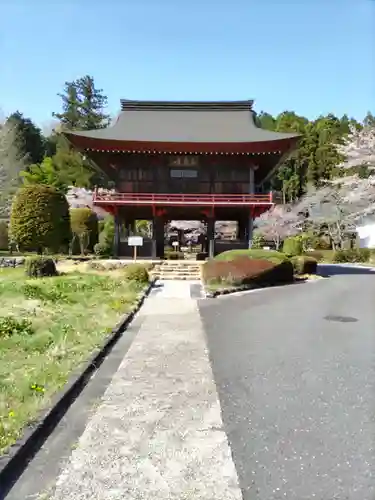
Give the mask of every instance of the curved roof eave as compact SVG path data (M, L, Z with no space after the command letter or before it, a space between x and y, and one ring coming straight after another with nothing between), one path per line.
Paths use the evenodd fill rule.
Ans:
M66 137L76 148L89 151L116 152L154 153L195 154L208 154L212 153L231 154L256 154L285 153L294 148L301 136L295 134L276 140L268 141L246 142L189 142L131 141L102 139L90 137L78 134L65 132Z

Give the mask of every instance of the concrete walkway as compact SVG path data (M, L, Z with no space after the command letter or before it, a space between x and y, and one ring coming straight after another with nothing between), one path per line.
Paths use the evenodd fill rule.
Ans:
M146 301L136 321L142 321L138 334L81 437L66 467L58 478L51 500L108 500L163 499L238 500L242 498L230 450L222 424L220 406L208 358L197 302L192 296L198 293L199 283L181 282L166 282L156 289Z

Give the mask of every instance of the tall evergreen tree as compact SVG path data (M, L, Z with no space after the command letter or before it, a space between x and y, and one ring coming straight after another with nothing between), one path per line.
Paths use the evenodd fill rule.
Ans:
M9 217L11 201L12 197L16 190L19 184L19 173L25 166L25 161L19 143L17 127L8 121L5 123L0 125L0 219L7 218Z
M53 113L53 117L57 118L61 123L64 129L72 129L87 130L104 128L108 126L110 117L104 110L107 105L107 97L103 94L103 90L95 87L94 77L88 75L66 83L62 94L58 94L62 100L62 113Z
M19 150L22 157L24 157L26 163L30 164L42 162L45 154L45 140L40 129L29 118L25 118L21 112L17 111L8 117L7 122L11 128L15 126Z

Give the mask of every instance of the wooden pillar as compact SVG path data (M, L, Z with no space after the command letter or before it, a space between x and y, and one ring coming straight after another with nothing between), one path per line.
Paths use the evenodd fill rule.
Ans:
M253 226L254 216L256 212L256 207L252 206L250 209L248 216L247 223L247 229L246 233L248 245L249 250L251 247L252 249L253 231Z
M255 185L254 166L250 166L249 171L249 194L254 194L255 192Z
M120 219L117 209L114 214L114 232L113 253L116 258L117 257L119 256L120 244Z
M253 216L251 212L250 212L248 220L248 229L247 233L248 247L249 249L252 248L253 232Z
M208 257L213 259L214 255L214 251L215 231L215 220L214 216L211 216L207 218L207 243Z
M157 258L164 258L165 235L164 232L164 220L162 216L160 216L156 218L156 235L155 233L156 241L156 254Z
M248 221L247 220L247 216L245 217L241 216L238 220L238 234L237 236L239 240L245 241L247 237L247 225Z
M130 220L126 220L125 226L126 224L126 230L127 236L134 235L135 233L136 224L134 223L137 222L133 219L128 219Z
M151 243L152 247L151 256L154 260L155 259L157 258L157 247L156 238L157 240L156 233L156 229L157 231L156 224L157 226L156 221L157 217L155 216L154 216L152 222L152 239Z

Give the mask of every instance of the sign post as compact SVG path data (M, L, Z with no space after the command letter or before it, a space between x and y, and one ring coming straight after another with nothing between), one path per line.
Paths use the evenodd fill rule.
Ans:
M133 255L133 261L136 262L137 256L137 247L139 246L143 246L143 237L141 236L129 236L128 239L128 246L133 246L134 250Z

